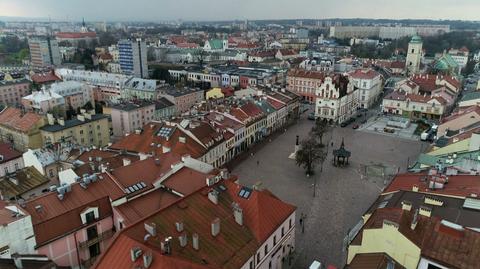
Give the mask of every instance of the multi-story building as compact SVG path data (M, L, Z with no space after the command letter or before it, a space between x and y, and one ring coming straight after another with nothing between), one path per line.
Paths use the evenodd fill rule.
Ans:
M0 225L0 244L2 247L0 251L0 258L5 259L11 258L12 254L31 254L36 253L35 247L36 243L30 214L17 204L10 204L0 200L0 215L2 215L2 225Z
M146 100L157 100L159 92L158 89L161 85L157 85L157 80L137 78L132 78L126 82L121 92L121 98L125 100L139 99Z
M145 124L155 119L155 103L151 101L141 100L133 102L126 102L117 104L111 107L111 115L112 119L113 135L117 137L120 137L126 134L134 133L136 130L140 130Z
M140 265L144 267L195 268L281 268L284 260L291 258L291 254L295 249L295 207L285 203L264 191L254 190L236 184L229 180L220 180L217 184L214 179L200 191L195 192L147 217L121 232L112 243L110 248L99 259L96 264L98 269L109 268L130 268ZM164 246L161 248L152 248L151 244ZM258 227L258 222L265 223Z
M457 63L460 68L461 69L465 68L468 62L469 56L469 52L468 48L464 47L463 47L459 49L453 49L453 48L448 51L448 53Z
M324 120L337 123L343 122L351 117L356 113L359 103L359 91L349 79L347 76L337 74L330 76L326 76L320 86L316 89L315 112L315 117Z
M12 144L14 148L22 152L28 149L34 149L42 147L42 138L40 129L45 123L44 118L37 114L29 112L24 112L20 109L8 107L0 112L0 137L2 141Z
M119 99L121 95L121 91L128 80L129 81L133 76L129 76L120 74L114 74L102 72L97 72L77 70L67 69L56 69L55 72L56 75L61 78L65 81L75 81L85 83L90 86L93 92L94 99L97 101L115 101Z
M24 167L24 159L23 161L22 153L15 150L10 144L6 143L0 143L0 177L4 177L4 176L14 172Z
M123 73L129 75L133 75L140 78L147 78L148 76L147 54L147 50L146 43L140 39L134 41L128 40L121 40L118 42L119 58L119 62Z
M450 25L411 25L407 26L330 26L330 37L341 38L339 39L350 38L367 38L374 37L372 38L391 39L398 39L405 37L417 35L424 36L433 36L442 34L450 32Z
M40 128L43 140L43 144L46 145L68 141L78 145L88 147L92 146L101 147L106 146L110 141L109 116L102 114L94 114L94 112L86 112L84 109L76 118L70 120L66 120L59 118L56 121L51 114L47 114L48 120L48 124Z
M309 102L314 102L316 97L315 93L317 88L321 86L325 78L326 73L317 71L310 71L299 69L295 69L288 72L287 79L287 89L301 96L305 100Z
M420 70L420 66L422 58L422 49L423 43L422 39L418 36L414 36L411 40L408 45L408 48L406 62L406 71L408 75L417 74Z
M0 103L5 106L9 105L14 106L21 104L21 98L29 94L30 90L30 86L31 84L29 80L23 79L18 79L10 81L8 80L0 81Z
M22 98L22 104L25 108L39 112L46 113L59 106L65 110L76 110L86 105L87 103L94 104L93 92L89 86L84 83L73 81L65 81L51 84L47 89L42 89Z
M443 97L434 95L431 96L411 93L407 93L402 91L394 91L384 97L382 105L383 111L385 113L394 114L416 119L429 119L438 120L447 111L447 101Z
M55 66L61 64L61 57L59 47L57 41L48 37L35 37L28 40L32 65L37 67L50 66Z
M160 96L164 97L175 105L177 115L183 113L187 112L191 109L193 105L205 99L205 95L203 90L196 88L184 88L180 89L172 88L165 88L160 91Z
M364 108L368 108L372 106L377 100L382 91L382 78L380 74L372 69L364 70L358 69L349 73L350 80L354 85L354 87L358 89L359 93L359 107Z
M157 120L163 120L168 119L174 116L176 112L175 105L167 99L164 97L162 97L155 101L155 110L154 119Z

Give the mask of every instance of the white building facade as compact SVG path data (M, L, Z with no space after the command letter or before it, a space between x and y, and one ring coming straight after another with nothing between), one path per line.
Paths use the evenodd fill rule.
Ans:
M315 117L324 120L336 123L341 123L353 116L356 112L359 104L358 100L359 92L348 79L347 77L341 75L337 75L334 77L327 76L321 85L316 89L315 112Z

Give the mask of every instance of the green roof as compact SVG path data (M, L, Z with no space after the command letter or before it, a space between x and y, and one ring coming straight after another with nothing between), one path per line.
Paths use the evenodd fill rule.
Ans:
M416 35L414 36L413 36L410 42L411 43L421 43L423 42L420 36Z
M441 58L437 60L434 66L436 70L447 70L454 69L458 67L458 63L452 58L450 54L444 54Z
M468 101L478 99L480 99L480 91L475 91L473 92L469 92L465 93L461 100L462 101Z
M211 39L213 40L209 40L209 42L211 49L223 49L223 40L219 39Z

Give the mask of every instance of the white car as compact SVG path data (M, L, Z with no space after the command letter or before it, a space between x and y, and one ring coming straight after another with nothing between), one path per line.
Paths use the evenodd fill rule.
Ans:
M313 261L311 265L310 264L309 269L321 269L322 267L321 263L315 260L316 261Z

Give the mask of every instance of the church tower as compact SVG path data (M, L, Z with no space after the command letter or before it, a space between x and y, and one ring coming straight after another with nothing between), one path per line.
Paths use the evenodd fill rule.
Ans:
M406 69L407 75L410 75L418 73L420 69L420 65L422 56L422 50L423 42L421 38L417 35L414 35L408 45L408 49L406 61Z

